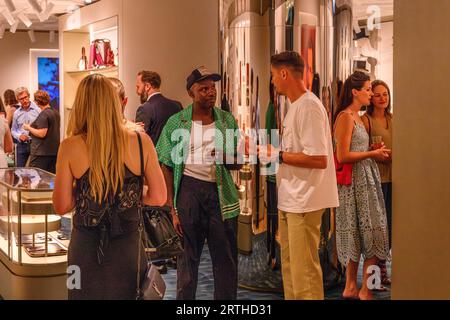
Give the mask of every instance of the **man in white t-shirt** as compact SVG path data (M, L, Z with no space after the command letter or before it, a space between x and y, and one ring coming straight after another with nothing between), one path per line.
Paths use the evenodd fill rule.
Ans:
M280 167L277 175L278 195L279 222L282 268L285 298L289 300L309 299L318 300L324 299L322 272L318 253L321 221L325 208L338 207L338 196L331 136L327 113L319 99L313 94L307 90L303 80L304 62L297 52L283 52L272 57L271 62L272 81L278 94L284 95L290 100L291 105L282 126L281 151L269 145L270 152L261 150L259 155L262 162L269 162L280 161Z

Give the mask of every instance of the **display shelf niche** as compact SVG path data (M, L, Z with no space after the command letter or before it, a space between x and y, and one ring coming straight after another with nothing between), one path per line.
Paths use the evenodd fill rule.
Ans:
M119 52L118 21L118 16L109 18L91 23L76 29L66 30L62 31L61 45L63 54L61 63L63 72L62 106L64 109L64 134L67 127L70 114L75 97L77 89L81 81L87 76L91 74L102 74L108 77L119 77L119 72L118 59L115 59L116 66L81 70L78 69L78 64L82 54L82 48L85 48L87 58L89 61L89 54L91 42L97 39L107 39L111 41L111 47L115 55Z

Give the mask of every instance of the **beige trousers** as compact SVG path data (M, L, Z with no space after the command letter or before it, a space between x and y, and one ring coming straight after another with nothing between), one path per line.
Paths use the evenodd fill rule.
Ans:
M320 210L315 212L301 214L297 213L291 213L280 211L279 216L279 227L281 246L281 260L285 299L288 300L324 300L324 295L322 269L321 269L318 251L320 238L320 229L322 220L322 216L325 210Z

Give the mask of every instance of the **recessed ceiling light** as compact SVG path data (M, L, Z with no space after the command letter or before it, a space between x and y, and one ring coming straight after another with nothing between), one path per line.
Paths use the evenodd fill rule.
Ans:
M31 42L34 43L36 42L36 38L35 35L34 30L29 30L28 33L29 37Z
M54 43L55 39L55 35L56 35L55 31L51 30L53 31L50 31L49 36L49 41L50 43Z

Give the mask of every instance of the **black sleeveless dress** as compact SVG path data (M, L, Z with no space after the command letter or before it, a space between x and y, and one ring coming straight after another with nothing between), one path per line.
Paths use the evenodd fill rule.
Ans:
M122 191L111 196L100 204L96 203L91 196L88 176L89 170L76 182L76 209L73 219L73 227L68 256L68 266L78 266L81 274L81 289L68 289L69 300L132 300L136 298L138 253L141 257L140 278L142 280L146 271L147 259L142 246L138 246L139 236L139 214L138 207L142 198L143 182L142 178L133 174L127 167Z

